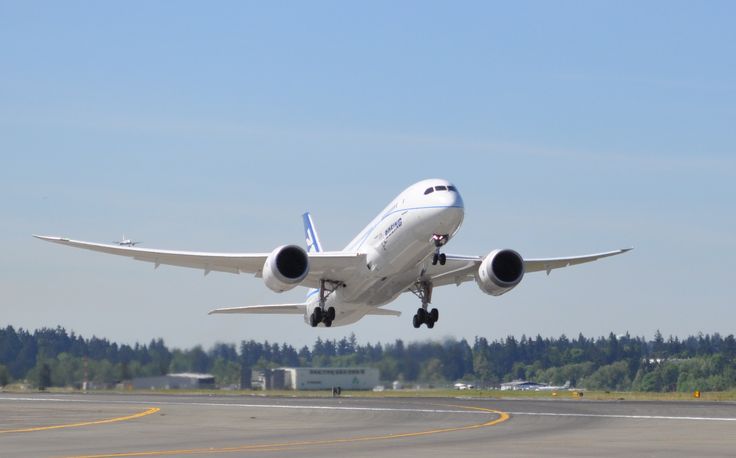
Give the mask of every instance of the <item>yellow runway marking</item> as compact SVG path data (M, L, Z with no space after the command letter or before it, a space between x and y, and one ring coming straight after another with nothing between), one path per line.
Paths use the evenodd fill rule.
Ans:
M160 408L150 408L148 410L127 416L91 421L56 425L6 430L0 430L0 434L15 433L23 433L59 429L81 427L85 426L103 424L120 422L140 418L158 412Z
M453 406L453 407L487 412L498 415L498 418L487 422L463 426L422 431L350 438L287 442L279 443L237 446L233 447L167 450L114 453L91 455L77 456L73 458L101 458L134 457L199 454L228 453L258 451L275 451L300 447L376 441L383 440L423 436L489 427L493 426L506 421L510 418L510 414L500 411L478 407L464 406Z

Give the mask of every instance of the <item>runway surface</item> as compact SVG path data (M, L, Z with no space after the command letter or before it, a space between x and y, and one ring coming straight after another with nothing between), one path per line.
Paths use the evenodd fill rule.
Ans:
M736 456L736 403L591 401L579 400L491 400L448 398L391 398L369 399L347 398L280 398L224 396L25 394L0 393L0 457L133 456L188 456L197 455L305 457L382 456L460 457L471 456Z

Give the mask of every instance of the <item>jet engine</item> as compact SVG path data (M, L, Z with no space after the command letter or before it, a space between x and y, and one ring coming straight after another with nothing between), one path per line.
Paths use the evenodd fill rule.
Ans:
M267 287L275 292L282 292L290 290L295 287L305 279L309 271L309 261L307 253L301 247L294 245L284 245L273 250L264 263L262 275L264 281Z
M523 259L520 254L513 250L509 249L498 249L493 251L485 257L481 264L475 277L477 283L481 290L490 295L499 296L509 291L519 284L523 277L525 272Z

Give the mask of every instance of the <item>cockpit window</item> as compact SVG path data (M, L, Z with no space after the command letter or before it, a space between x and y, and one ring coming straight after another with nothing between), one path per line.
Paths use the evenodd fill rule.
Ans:
M430 193L434 192L434 188L431 187L429 188L424 191L424 195L430 194Z
M435 186L435 190L438 191L446 191L447 189L447 187L443 185L439 185L441 186Z
M449 191L457 192L457 190L455 186L451 185L447 187Z

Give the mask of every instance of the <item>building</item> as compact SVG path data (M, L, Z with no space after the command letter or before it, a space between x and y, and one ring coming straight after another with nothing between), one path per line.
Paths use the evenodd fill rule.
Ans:
M264 389L307 390L326 390L339 387L343 390L371 390L379 384L379 369L360 367L330 368L315 368L305 367L303 368L280 368L267 371L263 374L264 381L263 385Z
M131 382L132 389L215 389L215 381L214 376L209 374L187 373L176 373L159 376L134 378Z

